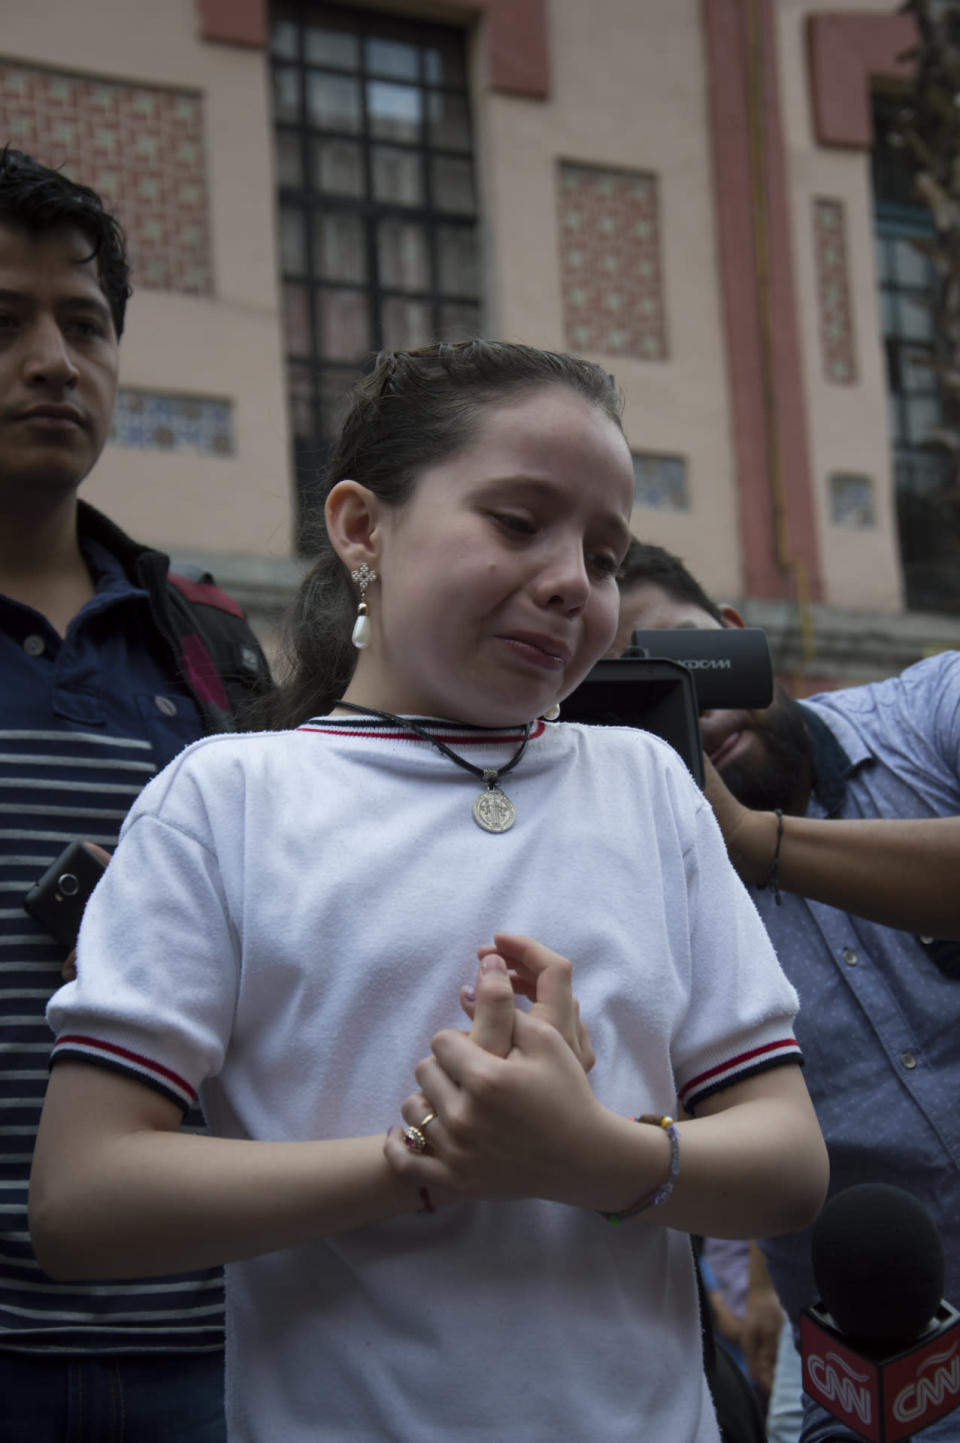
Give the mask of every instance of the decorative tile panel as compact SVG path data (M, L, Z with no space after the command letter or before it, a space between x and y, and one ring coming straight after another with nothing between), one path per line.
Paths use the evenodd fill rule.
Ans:
M639 171L608 170L561 161L558 179L558 215L561 276L566 342L572 350L659 360L667 357L657 176Z
M821 344L824 371L828 380L841 384L851 384L857 380L857 368L847 244L845 207L842 200L818 198L814 202L814 243Z
M635 482L635 506L661 510L685 511L689 509L689 499L687 485L687 466L685 458L681 456L646 453L633 453L633 463Z
M232 456L235 451L233 403L229 401L193 396L177 396L121 388L117 394L110 440L119 445L167 451L187 451L210 456Z
M867 475L843 473L835 473L829 476L830 519L835 525L857 529L870 529L876 525L875 491L873 478Z
M0 61L0 139L96 190L120 219L127 233L134 286L208 295L212 289L202 98L197 93L108 81Z

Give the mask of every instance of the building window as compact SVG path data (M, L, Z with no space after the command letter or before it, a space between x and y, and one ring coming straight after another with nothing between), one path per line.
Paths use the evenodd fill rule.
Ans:
M571 162L559 162L557 200L564 323L567 345L575 351L627 356L653 361L665 360L668 353L666 329L658 178L654 173L600 168Z
M873 158L877 268L881 322L887 365L888 395L901 557L909 609L960 612L960 530L955 503L956 470L951 453L937 438L937 429L945 416L935 361L933 303L936 280L927 247L935 235L930 212L917 197L913 185L914 167L907 151L898 143L892 122L899 100L890 96L876 96L874 104L875 144Z
M822 362L827 379L834 384L851 384L857 381L857 363L847 237L846 207L841 199L817 196L813 202L814 255L815 259Z
M231 401L192 395L174 395L121 388L116 395L110 440L115 444L147 449L191 451L198 454L219 457L235 455L234 409Z
M836 526L858 529L872 529L876 524L876 514L873 477L854 473L833 473L828 477L831 521Z
M633 453L634 485L634 503L636 507L661 510L684 511L689 509L686 459L682 456L651 453Z
M369 367L376 351L472 337L480 332L480 267L464 32L454 28L410 21L364 10L290 0L272 5L271 56L278 217L289 394L301 522L309 518L315 481L341 417L345 392Z

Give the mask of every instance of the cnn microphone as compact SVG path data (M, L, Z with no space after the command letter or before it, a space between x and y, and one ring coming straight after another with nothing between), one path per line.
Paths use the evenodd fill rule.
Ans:
M942 1299L945 1255L936 1226L922 1205L905 1190L885 1184L861 1184L835 1195L825 1206L812 1232L812 1263L820 1300L803 1311L800 1328L804 1391L857 1436L878 1443L899 1443L960 1407L960 1313Z

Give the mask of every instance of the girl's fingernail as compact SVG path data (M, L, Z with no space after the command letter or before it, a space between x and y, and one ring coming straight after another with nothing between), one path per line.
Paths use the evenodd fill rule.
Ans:
M471 984L463 986L462 991L465 999L470 1002L474 1002L476 999L476 988Z
M484 973L495 970L505 972L507 969L504 960L495 952L480 960L480 970Z

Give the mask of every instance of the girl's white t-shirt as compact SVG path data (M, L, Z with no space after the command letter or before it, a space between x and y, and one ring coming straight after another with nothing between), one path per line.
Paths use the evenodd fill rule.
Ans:
M673 1111L762 1068L797 1060L791 1025L797 1003L750 900L731 868L710 808L668 745L638 730L537 724L523 760L501 783L517 809L516 825L503 835L481 831L470 811L481 784L402 726L335 716L289 732L208 738L189 748L143 791L125 824L119 849L83 919L77 980L57 992L48 1013L58 1038L54 1054L118 1068L186 1104L200 1091L211 1131L228 1137L295 1140L370 1135L390 1127L438 1028L464 1026L457 989L475 975L477 949L501 929L529 934L573 960L575 988L598 1058L590 1080L601 1102L624 1115ZM656 1225L655 1213L617 1227L593 1213L543 1201L462 1204L369 1226L228 1267L228 1420L233 1443L443 1443L500 1439L507 1443L633 1443L639 1437L714 1443L718 1435L702 1372L697 1298L689 1238ZM436 733L478 766L504 765L520 732L493 733L446 723Z

